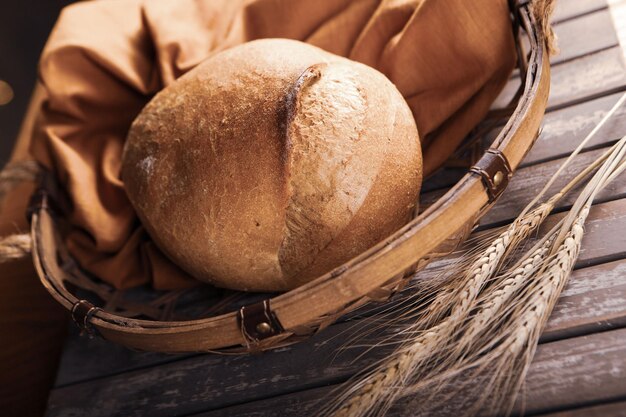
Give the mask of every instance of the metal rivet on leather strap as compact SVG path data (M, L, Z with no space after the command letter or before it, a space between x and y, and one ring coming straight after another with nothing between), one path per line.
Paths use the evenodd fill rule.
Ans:
M505 190L512 175L512 171L509 163L505 155L500 151L496 149L488 149L483 156L470 170L470 172L480 176L487 192L490 203L499 197L501 193Z
M496 186L500 185L504 177L502 171L498 171L494 176L493 181L494 185Z
M266 334L271 331L271 327L270 324L266 322L261 322L263 323L259 323L256 327L257 332L261 334Z
M264 301L247 306L242 307L239 311L238 317L241 330L247 342L257 342L266 338L282 333L284 330L276 315L271 309L269 299Z

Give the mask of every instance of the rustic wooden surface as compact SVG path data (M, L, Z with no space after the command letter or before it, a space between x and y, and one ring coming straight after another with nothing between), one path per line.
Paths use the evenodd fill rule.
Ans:
M79 337L74 329L65 348L55 387L50 396L47 416L70 416L315 416L319 401L358 370L386 354L385 349L375 349L360 357L366 348L340 349L353 332L359 332L360 318L370 315L374 307L337 323L304 343L257 355L227 356L204 354L170 355L134 352L101 340ZM540 346L529 373L523 398L527 415L566 417L626 416L626 175L622 175L601 193L591 212L580 258L542 337ZM552 90L541 136L499 202L485 217L478 233L509 222L560 165L564 158L603 116L626 88L626 67L605 0L560 0L555 18L562 54L552 59ZM625 107L607 124L566 172L573 175L626 133L626 111ZM422 199L424 205L434 201L454 179L454 171L433 179ZM568 196L547 222L555 222L573 202ZM411 415L409 399L392 410L391 416ZM441 260L422 273L418 279L426 279L451 260ZM494 106L502 105L514 90L513 80ZM371 343L393 330L387 329L367 337L365 343Z

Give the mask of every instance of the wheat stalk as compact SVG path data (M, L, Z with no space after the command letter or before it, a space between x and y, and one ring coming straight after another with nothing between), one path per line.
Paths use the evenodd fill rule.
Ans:
M529 204L522 211L516 220L499 236L487 248L484 252L476 257L474 261L465 260L459 263L459 269L474 271L478 267L487 269L492 275L497 272L502 265L504 259L510 255L518 246L520 242L526 239L545 219L564 195L568 193L591 173L607 160L613 151L613 147L577 175L566 185L545 202L541 204L537 204L576 156L577 156L613 115L626 101L626 94L623 94L620 98L566 159ZM457 288L464 288L455 280L448 279L449 285L442 288L429 288L430 291L439 293L425 314L418 315L415 327L422 328L436 324L443 316L452 301L463 296L458 293ZM474 279L470 276L464 283L481 282L481 279ZM504 247L503 253L498 251Z
M462 356L464 351L476 343L476 337L487 328L487 324L500 315L509 302L530 277L534 275L543 264L546 258L550 254L551 248L557 237L549 233L529 251L512 267L507 271L494 278L495 283L491 286L490 290L478 301L480 308L473 316L471 321L466 325L460 327L459 332L463 334L463 338L456 346L458 356ZM615 151L615 146L605 153L593 163L580 173L562 189L549 199L547 203L530 212L538 211L542 214L552 209L559 200L594 169L609 158ZM532 225L532 231L546 218L541 216L533 216L537 223ZM563 226L561 220L554 230Z

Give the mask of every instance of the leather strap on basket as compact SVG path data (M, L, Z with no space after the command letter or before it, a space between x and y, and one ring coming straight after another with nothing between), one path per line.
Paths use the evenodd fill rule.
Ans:
M506 188L512 175L512 170L506 157L500 150L491 148L487 150L481 159L474 166L470 168L470 172L480 176L487 192L489 196L489 203L491 203L499 197Z
M80 300L74 304L71 311L71 316L76 325L83 331L91 335L95 333L95 331L90 321L92 316L100 309L94 306L93 304L86 300Z
M264 301L247 306L242 307L239 311L238 316L240 328L246 340L250 343L255 343L259 341L282 333L284 330L276 315L270 308L270 300L262 300Z

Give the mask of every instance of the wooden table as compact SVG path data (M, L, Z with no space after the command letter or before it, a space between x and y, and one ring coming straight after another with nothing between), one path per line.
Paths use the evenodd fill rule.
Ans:
M242 356L224 356L208 354L174 355L135 352L99 339L80 338L74 329L65 347L56 383L49 400L47 416L204 416L316 416L318 400L365 365L381 357L385 352L376 348L354 362L363 349L350 349L335 358L335 352L345 339L336 336L353 326L354 322L342 321L303 343L263 354ZM622 175L601 193L593 208L586 226L587 231L576 268L550 320L528 375L525 396L527 415L561 416L626 416L626 176ZM626 64L606 0L562 0L555 17L556 31L560 38L561 54L553 58L551 94L541 136L499 202L482 221L483 229L505 224L515 217L563 160L611 107L626 88ZM570 175L579 170L626 133L626 108L622 108L568 170ZM450 182L449 175L440 175L431 181L422 201L434 200ZM554 221L573 200L567 197L549 221ZM411 415L410 410L400 407L392 415Z

